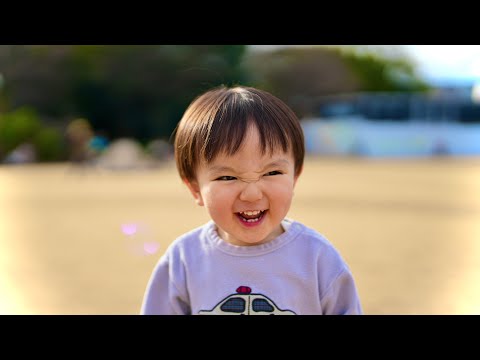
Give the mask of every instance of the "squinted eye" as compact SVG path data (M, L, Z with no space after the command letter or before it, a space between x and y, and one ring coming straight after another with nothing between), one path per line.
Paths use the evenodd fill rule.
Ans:
M222 176L218 178L215 180L225 181L229 181L236 180L236 178L231 176Z
M279 171L272 171L267 173L266 172L265 176L270 176L283 174Z

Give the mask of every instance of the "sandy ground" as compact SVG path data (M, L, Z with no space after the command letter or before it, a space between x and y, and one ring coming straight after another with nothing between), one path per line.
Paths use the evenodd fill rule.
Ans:
M209 220L203 208L197 207L179 180L173 164L169 163L158 169L149 171L117 172L75 168L68 164L13 166L0 166L0 314L138 314L149 276L157 259L176 236ZM352 269L366 314L480 314L480 158L411 160L333 159L309 158L296 190L294 202L289 215L324 234L340 251ZM124 235L137 225L137 234L130 236Z

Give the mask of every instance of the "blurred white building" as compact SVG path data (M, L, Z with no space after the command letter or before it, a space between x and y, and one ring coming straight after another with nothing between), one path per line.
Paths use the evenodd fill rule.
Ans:
M306 138L306 148L308 153L331 155L392 156L471 155L480 155L480 104L472 102L472 87L444 87L427 94L397 93L360 93L326 97L319 100L317 108L318 116L302 119L302 124Z

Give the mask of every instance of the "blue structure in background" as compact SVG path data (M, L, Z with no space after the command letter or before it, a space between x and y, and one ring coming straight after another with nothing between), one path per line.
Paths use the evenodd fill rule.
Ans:
M319 117L306 118L302 119L302 126L305 132L307 153L333 155L354 155L380 157L426 156L441 155L480 155L480 106L471 100L469 90L463 89L438 89L434 94L387 94L363 93L323 98L318 107Z

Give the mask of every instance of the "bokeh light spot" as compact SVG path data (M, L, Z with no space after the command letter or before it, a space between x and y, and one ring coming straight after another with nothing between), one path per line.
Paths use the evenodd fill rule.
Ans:
M128 223L126 224L122 224L121 227L123 233L128 236L134 235L137 232L138 228L137 224L132 223Z
M160 246L159 243L155 242L147 242L145 243L144 244L144 248L145 252L149 255L151 255L155 254L158 250Z
M122 224L121 227L122 232L125 236L125 246L128 252L133 255L138 256L147 256L155 254L159 250L160 246L158 242L153 240L154 238L149 226L142 222L130 221Z

